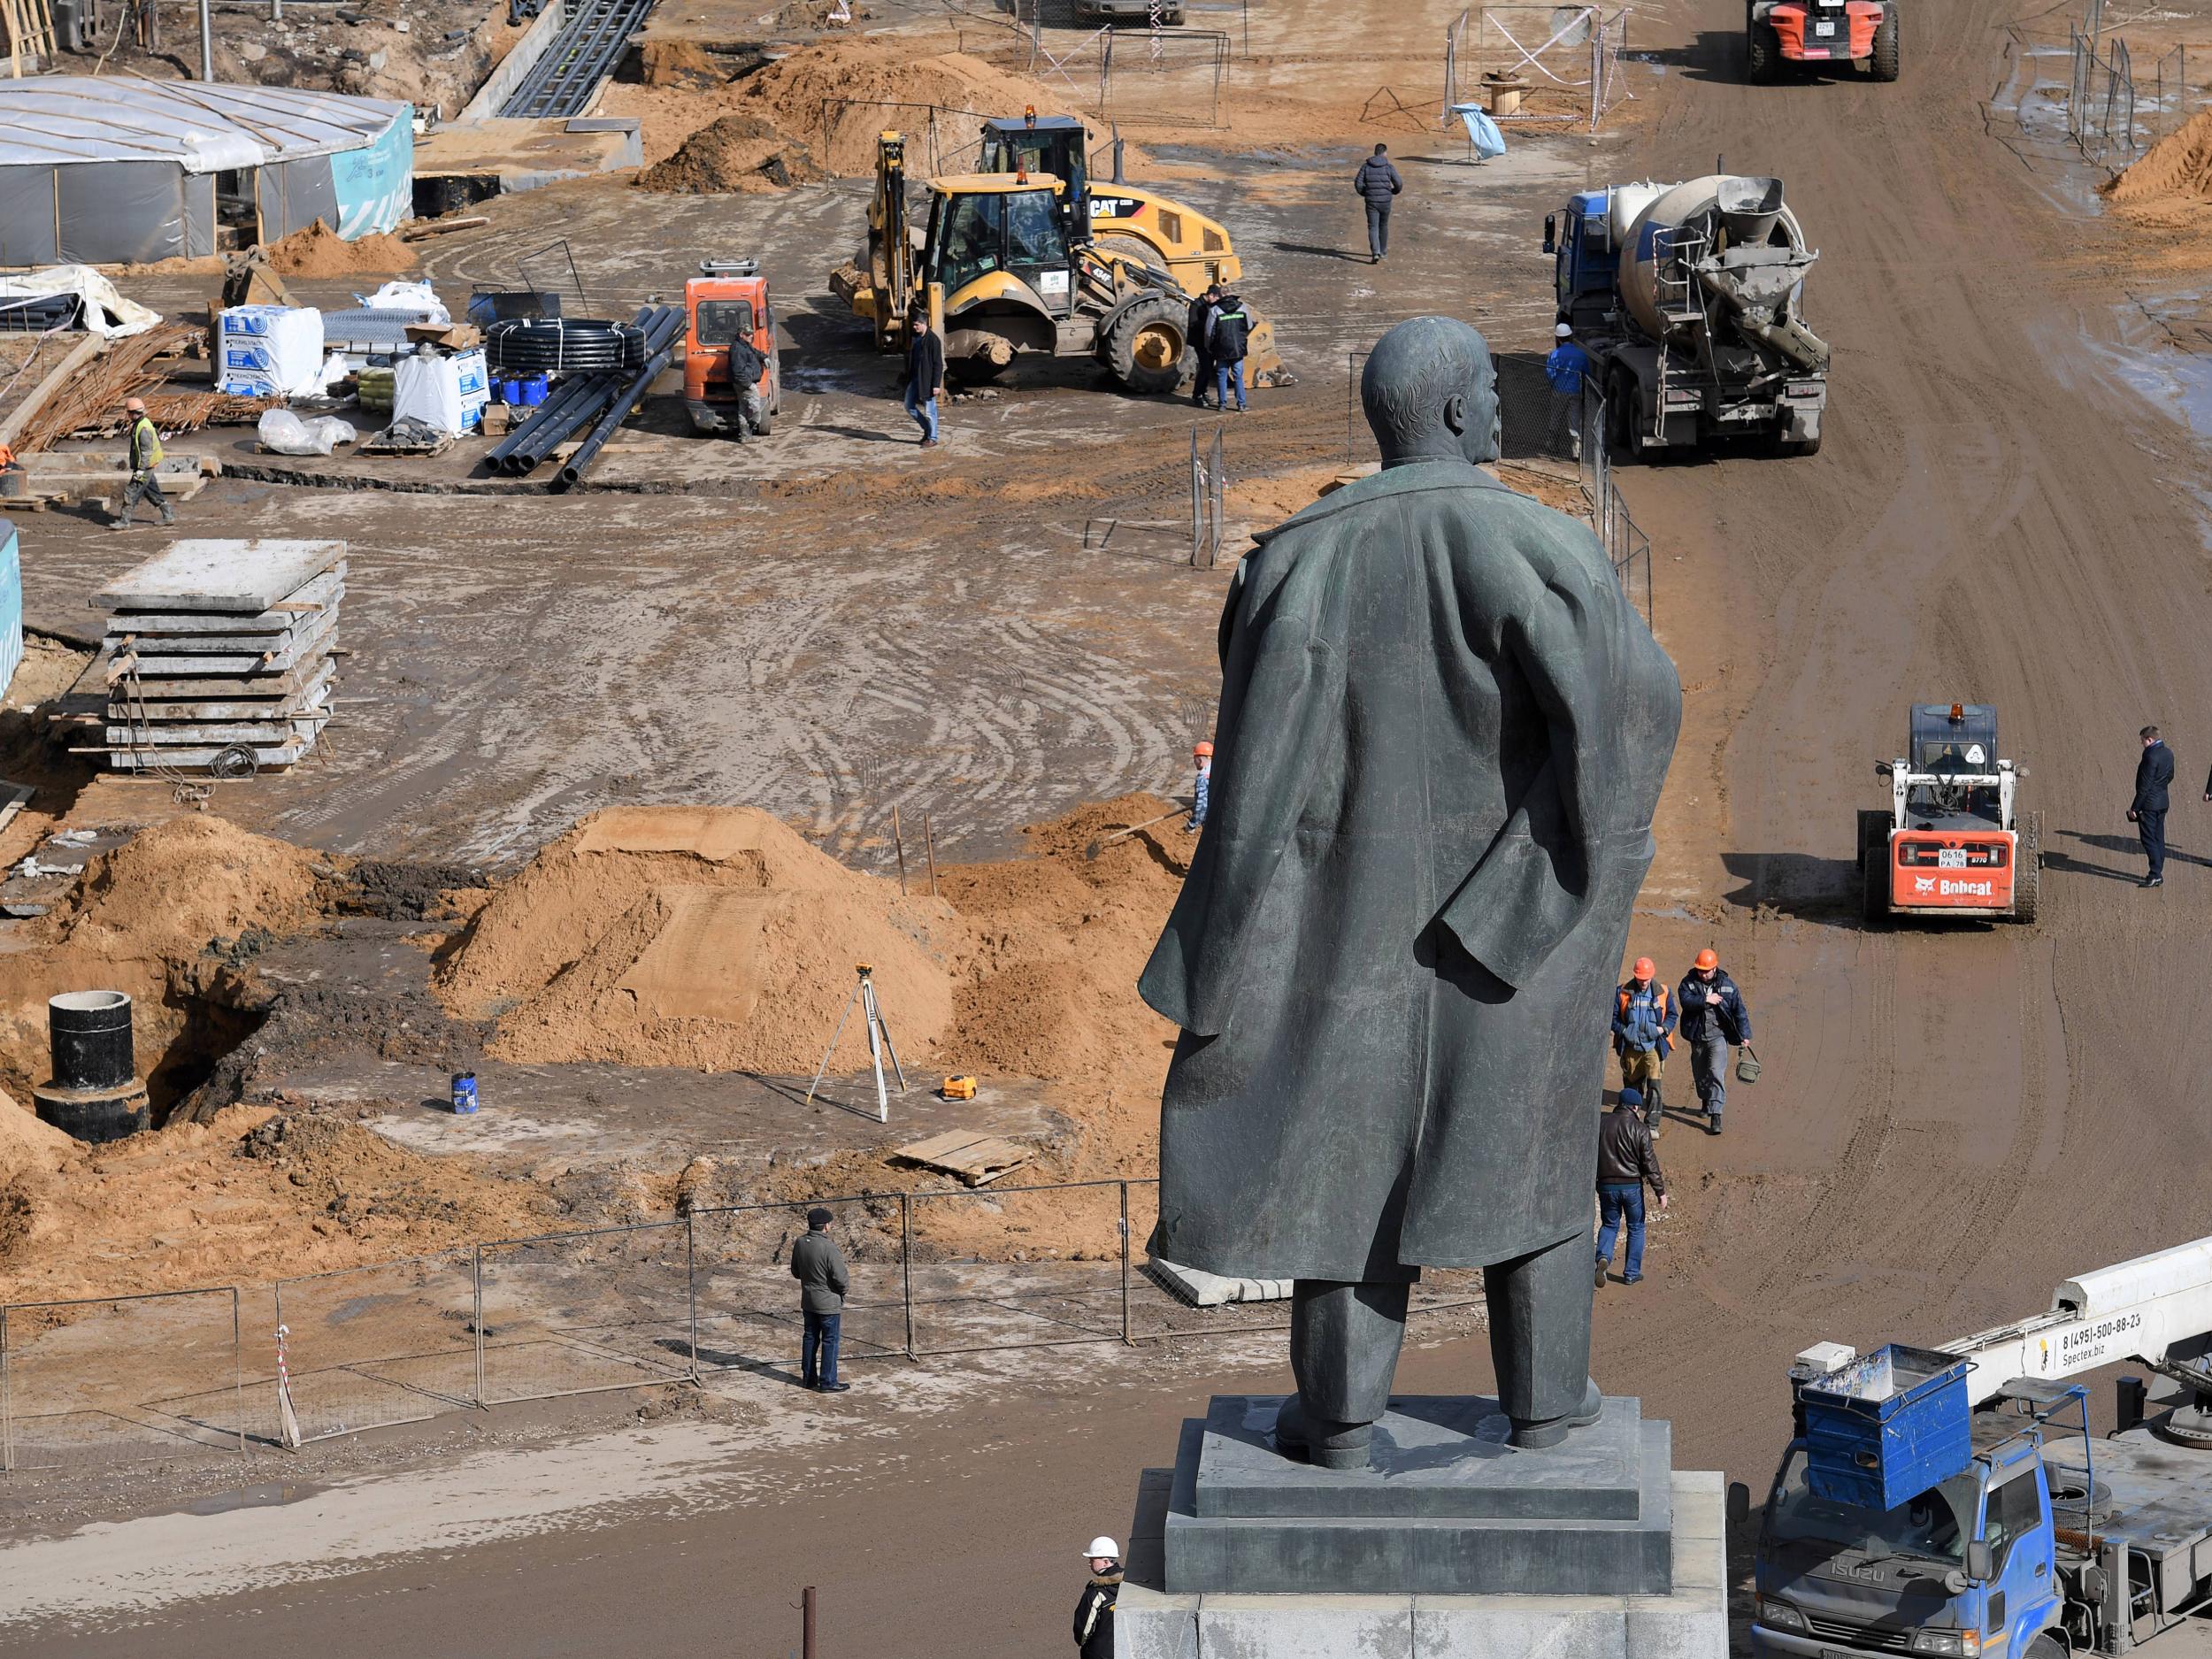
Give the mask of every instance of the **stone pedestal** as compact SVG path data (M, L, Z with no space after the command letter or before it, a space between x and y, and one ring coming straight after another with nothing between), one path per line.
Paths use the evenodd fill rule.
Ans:
M1601 1422L1548 1452L1519 1452L1504 1444L1509 1426L1488 1399L1394 1398L1365 1471L1330 1471L1284 1458L1271 1444L1277 1397L1223 1396L1184 1428L1175 1469L1145 1471L1115 1622L1118 1659L1482 1659L1539 1653L1564 1659L1724 1659L1723 1486L1718 1473L1675 1473L1669 1465L1670 1426L1642 1419L1639 1401L1608 1397Z

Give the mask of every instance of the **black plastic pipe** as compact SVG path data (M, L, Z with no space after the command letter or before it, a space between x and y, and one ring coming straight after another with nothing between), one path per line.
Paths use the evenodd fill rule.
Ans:
M503 470L513 476L525 475L545 459L551 450L579 429L595 420L604 407L604 401L620 382L613 376L595 374L571 382L576 392L546 419L531 422L502 462Z
M560 471L551 487L559 491L574 486L594 462L603 445L645 396L654 380L669 365L685 316L678 308L662 308L645 326L646 344L652 353L636 376L619 389L589 436Z
M565 381L542 403L486 455L486 462L491 472L507 471L504 464L521 442L539 429L539 422L557 419L564 408L580 394L589 376Z

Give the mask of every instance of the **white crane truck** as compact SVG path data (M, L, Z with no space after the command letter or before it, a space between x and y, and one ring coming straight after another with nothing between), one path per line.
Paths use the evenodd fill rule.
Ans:
M1810 455L1819 449L1831 349L1802 320L1802 287L1816 257L1774 178L1714 175L1675 184L1629 183L1576 194L1545 222L1544 251L1555 255L1557 313L1592 361L1591 375L1605 400L1607 452L1632 461L1696 451L1725 436L1763 437L1782 455Z
M2212 1237L2078 1277L2057 1286L2049 1312L1928 1351L1893 1346L1862 1356L1834 1342L1807 1349L1790 1371L1796 1431L1766 1498L1756 1553L1753 1652L1765 1659L1853 1659L1885 1654L1941 1659L2064 1659L2068 1654L2121 1655L2176 1632L2160 1653L2212 1650ZM2155 1400L2139 1379L2122 1379L2117 1431L2100 1440L2089 1432L2086 1386L2067 1379L2122 1360L2139 1362L2171 1386ZM1750 1494L1740 1484L1728 1493L1732 1520L1747 1520Z

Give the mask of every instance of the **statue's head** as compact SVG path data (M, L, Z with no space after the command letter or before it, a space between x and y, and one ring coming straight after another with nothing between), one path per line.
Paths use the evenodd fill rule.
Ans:
M1424 316L1399 324L1383 335L1368 355L1360 386L1363 408L1386 463L1415 459L1462 458L1477 464L1494 460L1499 455L1498 413L1494 370L1484 335L1467 323L1442 316Z

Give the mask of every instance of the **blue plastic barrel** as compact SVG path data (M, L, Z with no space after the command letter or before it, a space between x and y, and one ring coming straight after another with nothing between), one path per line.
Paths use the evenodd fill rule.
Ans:
M478 1110L478 1090L476 1075L472 1071L453 1074L451 1084L452 1110L457 1115L474 1114Z
M495 382L498 396L501 402L512 405L524 403L525 400L523 382L516 379L502 379Z
M548 378L542 373L525 377L519 382L521 402L526 406L539 406L546 401L548 394Z

